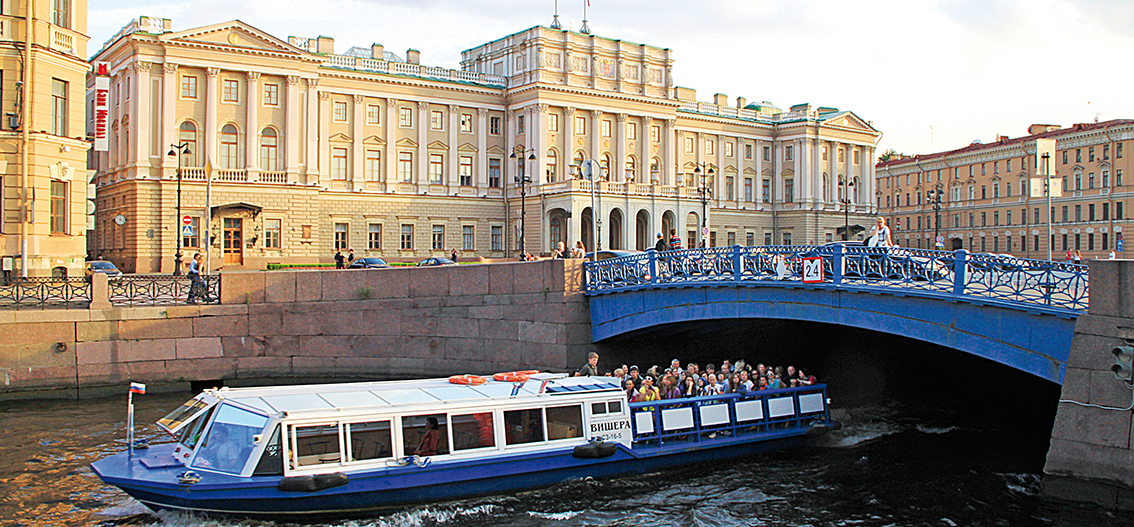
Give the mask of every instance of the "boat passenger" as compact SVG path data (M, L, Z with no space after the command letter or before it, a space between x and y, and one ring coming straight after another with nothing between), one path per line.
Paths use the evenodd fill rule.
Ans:
M757 390L758 391L764 390L768 389L768 385L767 378L763 376L761 376L758 383Z
M671 374L665 376L662 378L660 390L662 399L673 399L680 398L682 395L681 389L678 385L677 377Z
M777 389L786 387L782 382L780 378L774 373L769 373L768 379L770 379L768 389Z
M737 393L739 390L741 384L739 374L734 373L729 377L729 381L726 393Z
M420 443L414 453L419 456L423 456L438 455L437 448L440 437L439 427L439 423L436 417L428 417L426 421L427 427L427 431L422 438Z
M597 367L599 356L596 352L593 351L588 354L588 362L581 367L575 374L575 376L598 376L599 374Z
M754 384L749 377L749 371L741 371L739 375L740 379L740 386L742 391L752 391L754 388Z
M706 377L703 377L697 380L696 389L696 396L707 396L716 395L712 391L710 387Z
M690 376L685 378L684 384L684 388L682 390L682 397L697 397L699 394L697 383L692 376Z
M201 451L202 453L198 462L203 467L226 471L234 471L240 469L241 455L240 446L230 436L228 425L221 423L215 423Z
M638 391L637 395L634 402L643 402L656 401L661 399L659 391L653 384L653 376L648 376L643 379L642 384Z
M624 382L624 390L626 393L628 402L634 402L638 394L637 388L633 380L628 378Z

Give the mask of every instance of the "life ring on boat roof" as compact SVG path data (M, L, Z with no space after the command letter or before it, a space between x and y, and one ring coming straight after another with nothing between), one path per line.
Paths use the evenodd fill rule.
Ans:
M493 377L496 381L507 382L525 382L529 379L530 375L538 374L540 370L526 370L522 371L501 372L494 374Z
M454 375L448 378L450 383L454 384L469 385L484 385L488 380L481 376L468 374L464 375Z

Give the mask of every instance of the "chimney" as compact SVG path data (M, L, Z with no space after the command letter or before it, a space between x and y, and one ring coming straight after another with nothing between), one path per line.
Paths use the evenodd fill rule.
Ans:
M383 45L377 43L373 43L371 47L371 58L375 60L384 60L384 49Z
M334 54L334 38L323 36L319 36L317 39L316 53L329 55Z
M420 64L420 51L411 48L406 51L406 59L407 63L412 64Z
M1005 135L999 135L998 133L997 138L997 142L1002 143L1007 141L1010 139L1009 136Z
M746 107L747 103L747 102L746 98L742 97L737 97L736 100L736 107L742 109Z
M718 93L714 95L714 104L718 106L722 106L726 107L728 106L727 95Z

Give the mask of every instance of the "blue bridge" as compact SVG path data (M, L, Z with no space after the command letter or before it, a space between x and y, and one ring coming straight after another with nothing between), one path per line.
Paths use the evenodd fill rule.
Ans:
M789 319L856 327L916 339L977 355L1062 385L1077 316L1088 308L1088 282L1087 266L979 253L835 245L820 246L779 246L731 247L639 253L585 264L585 290L590 299L593 340L597 341L673 323L729 319Z

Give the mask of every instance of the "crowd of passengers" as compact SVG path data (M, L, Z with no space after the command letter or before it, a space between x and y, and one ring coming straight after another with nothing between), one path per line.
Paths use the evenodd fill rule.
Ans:
M702 369L698 363L688 363L684 368L678 359L673 359L670 366L662 371L655 364L642 375L637 365L628 366L624 365L604 375L621 379L629 402L637 402L718 395L732 393L744 393L817 384L816 378L793 366L777 366L773 368L761 363L754 367L743 360L738 360L734 365L728 360L723 361L719 369L712 362Z

